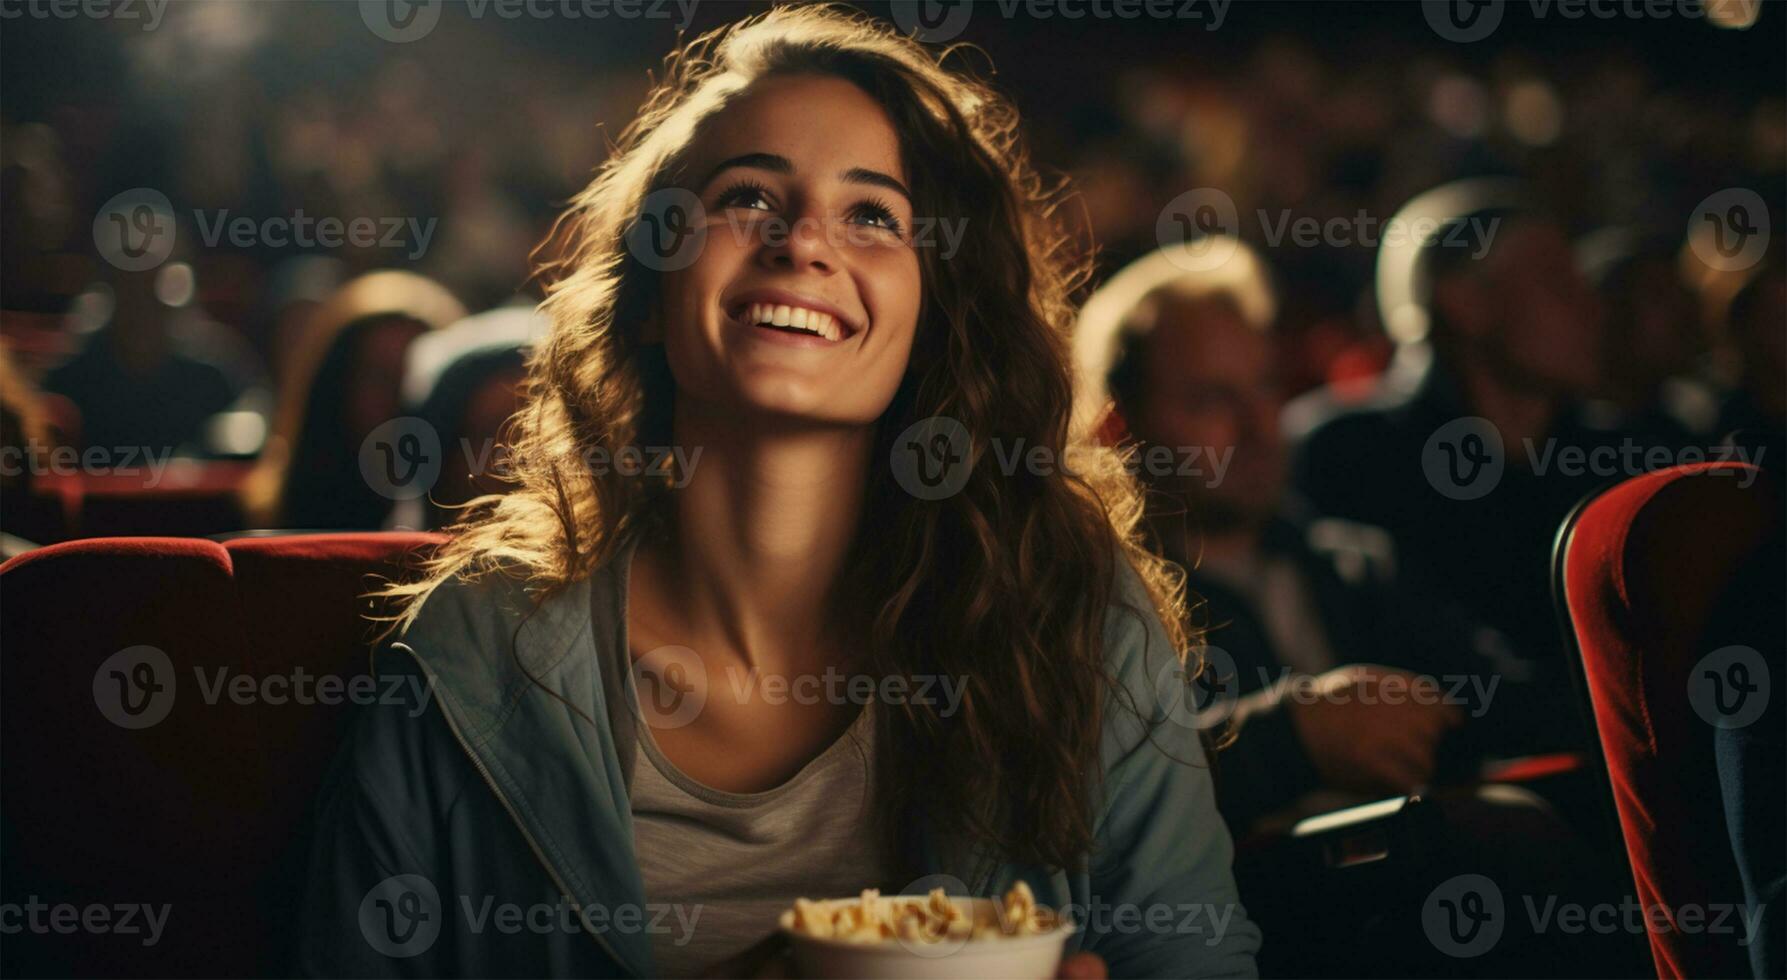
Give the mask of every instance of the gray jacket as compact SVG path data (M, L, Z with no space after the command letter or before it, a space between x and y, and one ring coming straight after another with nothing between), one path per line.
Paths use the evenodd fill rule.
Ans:
M585 581L536 605L515 580L494 575L474 584L450 582L433 592L404 638L379 655L378 669L411 675L403 702L369 705L361 712L317 800L316 828L298 938L298 972L323 976L654 976L650 934L688 928L700 911L648 904L635 856L628 794L638 717L625 635L628 549ZM975 895L997 895L1021 877L1044 904L1064 909L1083 926L1072 946L1104 956L1112 976L1253 977L1260 934L1239 904L1231 869L1232 841L1216 810L1209 770L1156 618L1134 573L1124 565L1123 604L1113 606L1104 635L1111 666L1150 723L1122 707L1111 712L1103 739L1104 793L1089 870L1071 874L1009 863L930 837L925 865Z

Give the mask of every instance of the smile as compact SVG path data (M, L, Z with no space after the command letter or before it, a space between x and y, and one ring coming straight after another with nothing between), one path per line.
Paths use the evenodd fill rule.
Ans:
M827 313L796 306L755 303L748 305L741 319L748 325L773 328L793 333L807 334L835 342L844 339L844 329L836 318Z
M864 328L839 308L823 300L780 289L754 289L734 298L727 311L732 321L749 328L762 339L794 343L799 346L827 346L848 340Z

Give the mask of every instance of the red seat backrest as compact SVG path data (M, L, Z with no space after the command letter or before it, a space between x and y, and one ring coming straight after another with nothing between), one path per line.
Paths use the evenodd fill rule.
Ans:
M253 670L259 677L340 677L344 682L370 673L371 651L384 626L371 618L378 610L366 594L380 579L401 573L400 561L441 540L439 535L412 532L315 534L237 539L226 544L234 568L241 614L248 630ZM344 694L313 697L315 703L286 711L260 711L260 737L273 753L277 770L320 774L332 755L348 699ZM279 838L300 817L314 790L314 781L278 780L268 787L267 829Z
M1677 467L1626 480L1585 504L1563 544L1563 587L1640 904L1675 909L1741 901L1711 754L1711 728L1693 710L1687 689L1694 665L1711 651L1700 648L1711 610L1742 564L1783 517L1779 487L1748 465L1720 463ZM1732 937L1703 931L1651 930L1648 936L1660 977L1747 974L1747 961Z
M5 827L5 894L11 903L34 897L47 905L167 908L163 934L150 946L143 935L28 930L6 938L4 973L105 975L250 975L276 968L268 953L283 928L279 899L295 866L294 834L338 737L344 705L294 702L289 696L297 672L347 681L368 669L369 631L364 594L371 574L397 574L408 555L440 539L420 534L342 534L241 539L225 543L181 538L106 538L75 541L31 551L0 566L1 739L7 750L0 781Z

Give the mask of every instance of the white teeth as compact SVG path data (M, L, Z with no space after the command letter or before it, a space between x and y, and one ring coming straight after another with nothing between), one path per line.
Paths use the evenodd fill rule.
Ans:
M827 340L836 341L843 339L843 331L838 320L831 315L820 311L795 306L759 303L748 304L743 316L745 322L754 325L786 326L811 332Z

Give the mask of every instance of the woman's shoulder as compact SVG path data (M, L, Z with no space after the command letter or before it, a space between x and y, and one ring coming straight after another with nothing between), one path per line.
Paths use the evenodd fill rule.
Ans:
M1151 663L1157 669L1163 659L1177 659L1177 653L1161 620L1154 599L1140 573L1127 557L1118 555L1103 632L1104 655L1107 667L1115 676L1125 677L1138 671L1147 672Z
M552 668L569 653L590 647L591 632L625 613L618 554L598 564L591 572L558 582L521 568L490 568L449 576L434 587L422 600L413 619L397 640L443 680L500 691L510 681L526 680Z
M423 596L412 620L398 639L412 649L453 650L465 648L488 648L491 642L504 635L511 635L527 618L536 603L525 570L483 570L476 573L462 571L440 581Z
M1104 764L1108 770L1143 747L1163 742L1184 743L1190 754L1201 756L1197 734L1204 726L1186 677L1187 660L1163 624L1151 594L1141 575L1126 558L1119 558L1104 628L1104 658L1113 701L1106 715L1103 743Z

